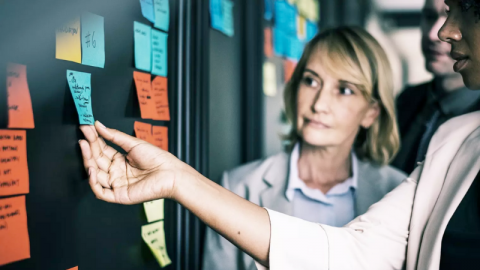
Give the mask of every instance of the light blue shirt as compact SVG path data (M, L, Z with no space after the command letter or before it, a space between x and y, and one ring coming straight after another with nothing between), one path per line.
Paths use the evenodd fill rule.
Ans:
M312 222L324 224L337 227L340 227L345 225L356 217L355 210L355 191L357 187L357 182L358 161L354 153L351 154L352 162L352 176L343 182L336 185L325 194L319 190L310 188L299 178L298 169L298 162L300 154L300 146L297 142L291 154L290 159L288 183L286 194L287 199L293 204L293 216Z

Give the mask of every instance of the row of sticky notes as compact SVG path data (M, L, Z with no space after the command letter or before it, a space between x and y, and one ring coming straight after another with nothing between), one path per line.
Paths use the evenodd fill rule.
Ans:
M319 22L319 4L318 0L290 0L286 1L282 0L264 0L264 18L267 20L272 20L274 16L274 7L278 2L282 2L288 4L297 9L299 14L300 14L304 17L313 22ZM280 18L285 14L279 14L275 6L275 10L277 21L279 16Z
M34 118L31 99L27 80L26 67L27 66L13 63L9 63L7 66L7 92L8 114L8 128L34 128Z
M134 39L135 61L135 67L138 69L149 72L153 74L165 77L168 75L167 54L168 47L167 46L168 34L152 29L150 26L134 21Z
M134 126L136 137L140 139L150 143L168 152L168 128L161 126L152 126L151 124L135 121Z
M233 9L234 5L233 1L229 0L210 0L210 9L211 23L211 27L223 33L228 36L232 37L234 34L234 20Z
M151 22L154 23L154 27L162 30L168 33L169 25L170 15L169 6L169 0L140 0L142 15Z
M168 99L168 80L164 77L156 76L151 82L151 74L135 71L133 75L137 92L141 113L141 117L144 119L150 119L162 121L170 121L170 115Z
M81 17L76 17L67 23L61 26L56 29L56 58L69 61L80 63L91 66L103 68L105 64L105 48L104 25L104 18L98 15L86 12L81 15Z
M75 104L79 118L79 123L82 125L94 125L95 120L94 120L92 108L91 87L91 74L89 73L75 71L71 70L67 70L66 75L67 81Z

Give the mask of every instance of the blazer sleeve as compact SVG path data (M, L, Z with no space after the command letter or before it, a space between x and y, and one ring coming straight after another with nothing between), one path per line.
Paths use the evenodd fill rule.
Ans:
M275 270L285 269L320 270L342 270L346 269L373 270L387 270L402 269L405 262L410 220L417 183L423 166L421 165L395 189L389 193L379 202L371 206L366 213L358 217L344 227L338 228L308 222L267 209L270 217L271 227L270 249L269 258L270 269ZM257 264L258 269L264 269L261 265Z
M204 248L203 263L203 270L243 270L241 256L241 252L238 248L223 237L219 234L209 227L207 227L206 232ZM228 181L228 173L224 172L222 177L221 184L224 188L230 189Z

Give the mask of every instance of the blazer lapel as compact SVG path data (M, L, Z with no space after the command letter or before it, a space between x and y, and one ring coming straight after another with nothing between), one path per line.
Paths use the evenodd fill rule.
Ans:
M449 221L468 190L480 169L480 135L480 129L477 129L465 140L451 164L446 175L444 183L430 217L426 226L419 254L419 259L417 269L438 269L440 261L441 247L442 238ZM438 181L437 184L442 184Z

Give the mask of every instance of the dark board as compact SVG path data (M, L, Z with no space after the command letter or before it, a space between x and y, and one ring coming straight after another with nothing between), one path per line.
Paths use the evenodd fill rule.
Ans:
M134 70L133 39L133 20L148 23L142 16L138 0L92 0L62 1L0 0L0 128L7 128L6 80L6 63L11 62L27 65L27 75L35 119L35 129L27 130L27 146L30 182L30 193L26 195L28 224L31 248L31 259L1 266L0 270L15 269L65 269L79 265L79 269L159 269L159 266L142 240L140 233L141 226L147 224L142 205L126 206L105 203L96 199L88 186L77 141L81 138L76 110L66 80L66 69L92 73L92 100L94 116L108 126L133 134L133 121L141 119L132 76ZM103 16L105 20L106 65L103 69L55 59L55 29L59 24L84 11L88 11ZM169 201L166 204L166 226L167 247L171 260L175 261L176 205ZM169 126L173 123L143 120L152 124ZM174 35L170 31L169 49ZM164 269L174 269L170 266Z

